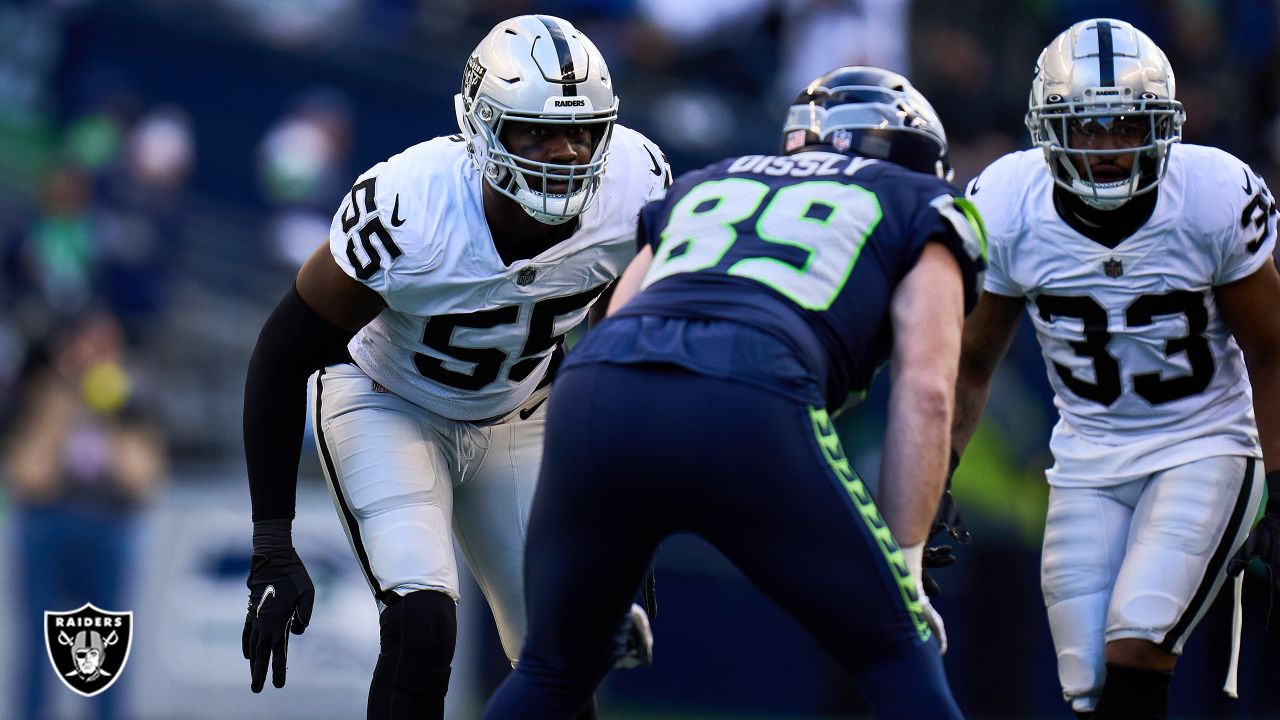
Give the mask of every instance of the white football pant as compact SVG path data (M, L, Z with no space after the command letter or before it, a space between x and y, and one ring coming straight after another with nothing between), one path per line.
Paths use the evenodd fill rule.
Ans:
M525 535L541 459L549 386L539 389L515 411L487 423L456 421L439 416L379 387L354 364L330 366L311 377L309 399L316 442L332 498L364 573L380 603L392 593L401 595L420 590L442 591L458 602L460 595L454 544L455 538L492 610L506 656L514 663L518 659L526 627L523 591L523 566Z
M1168 651L1179 655L1187 637L1204 614L1223 583L1228 562L1244 542L1261 502L1263 483L1262 461L1242 456L1214 456L1109 487L1053 487L1050 492L1041 568L1042 589L1058 660L1059 677L1065 697L1079 711L1092 711L1102 687L1105 673L1105 643L1122 638L1143 638Z

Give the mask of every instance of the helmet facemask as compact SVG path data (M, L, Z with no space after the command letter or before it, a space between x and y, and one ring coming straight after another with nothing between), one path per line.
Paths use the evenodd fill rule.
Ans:
M1033 105L1028 112L1026 123L1033 140L1044 152L1056 184L1078 196L1087 204L1101 210L1114 210L1134 197L1152 191L1167 173L1170 145L1180 141L1183 116L1181 103L1145 94L1133 104L1069 102L1057 95L1048 96L1046 104ZM1116 158L1120 175L1096 176L1090 160L1097 157ZM1128 94L1129 88L1097 88L1085 95L1121 90ZM1119 158L1129 159L1127 171Z
M460 117L460 125L472 146L485 179L495 190L517 202L534 218L546 224L561 224L581 214L595 198L608 160L608 147L617 113L617 105L602 112L585 112L572 115L550 115L521 113L499 107L491 99L477 98L470 112ZM513 121L537 124L586 127L592 134L592 156L587 163L579 165L533 161L509 151L501 141L506 124ZM464 100L458 95L459 105ZM564 183L562 188L552 186Z

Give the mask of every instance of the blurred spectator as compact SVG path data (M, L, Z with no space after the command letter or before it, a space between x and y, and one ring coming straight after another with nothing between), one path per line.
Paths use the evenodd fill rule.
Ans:
M54 169L44 180L37 212L24 237L20 240L19 263L23 283L48 306L63 313L75 313L86 307L91 297L92 268L94 251L92 206L94 193L91 178L84 172L62 165Z
M132 341L144 340L164 306L175 254L181 249L188 219L184 216L186 187L195 162L195 144L188 116L181 108L167 104L151 110L129 128L123 142L119 161L105 177L105 196L95 234L95 287L124 325Z
M781 0L782 19L780 63L775 94L783 100L789 100L812 79L842 65L872 65L910 76L907 20L909 0Z
M161 437L141 418L131 395L131 381L126 364L123 330L114 317L100 311L82 316L54 339L49 357L36 359L26 379L24 403L6 457L18 538L18 567L22 634L22 719L41 720L47 716L47 693L50 677L43 635L43 612L74 610L86 602L111 611L127 610L122 586L133 552L134 519L140 506L154 493L165 474L165 453ZM100 695L92 705L99 720L117 717L119 690Z
M351 28L351 21L355 16L360 3L356 0L220 0L228 17L242 24L245 29L279 46L295 48L320 43Z
M275 211L270 221L271 254L286 267L297 268L327 235L331 217L344 189L342 185L348 178L348 163L353 131L349 99L339 91L329 88L317 88L304 93L291 110L268 129L258 148L258 173L263 192Z
M26 198L38 174L44 167L49 149L50 123L54 115L55 79L64 48L58 13L49 3L0 2L0 190L0 207L8 203L10 194Z

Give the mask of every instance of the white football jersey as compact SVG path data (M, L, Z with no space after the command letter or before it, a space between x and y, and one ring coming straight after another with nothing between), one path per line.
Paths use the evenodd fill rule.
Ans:
M528 397L547 373L553 351L565 333L584 319L592 303L619 276L636 252L636 218L645 201L662 190L669 173L660 149L637 132L615 124L607 167L596 199L581 216L579 228L570 237L533 258L518 260L508 267L498 255L482 207L482 181L459 136L441 137L414 146L363 173L334 216L329 237L333 256L346 273L379 293L389 306L354 337L348 348L356 364L383 387L450 420L479 420L510 412Z
M968 197L978 206L990 235L985 291L1024 299L1042 350L1060 417L1050 442L1056 465L1048 473L1050 483L1059 486L1110 485L1212 455L1261 455L1253 414L1251 391L1241 352L1219 313L1213 288L1247 277L1271 259L1277 237L1272 200L1260 176L1230 154L1208 147L1179 144L1171 149L1167 176L1159 186L1154 213L1142 227L1112 250L1078 233L1057 215L1052 198L1053 182L1040 149L1009 154L992 164L969 186Z

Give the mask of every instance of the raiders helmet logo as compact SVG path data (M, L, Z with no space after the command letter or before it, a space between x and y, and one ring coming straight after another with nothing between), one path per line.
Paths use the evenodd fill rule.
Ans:
M462 89L463 96L469 101L474 100L478 91L479 86L486 72L486 68L480 63L478 56L472 55L468 61L464 70Z
M91 697L104 691L115 683L126 665L131 647L132 623L132 612L108 612L87 603L78 609L70 612L44 612L46 649L56 674L69 689L85 697Z

